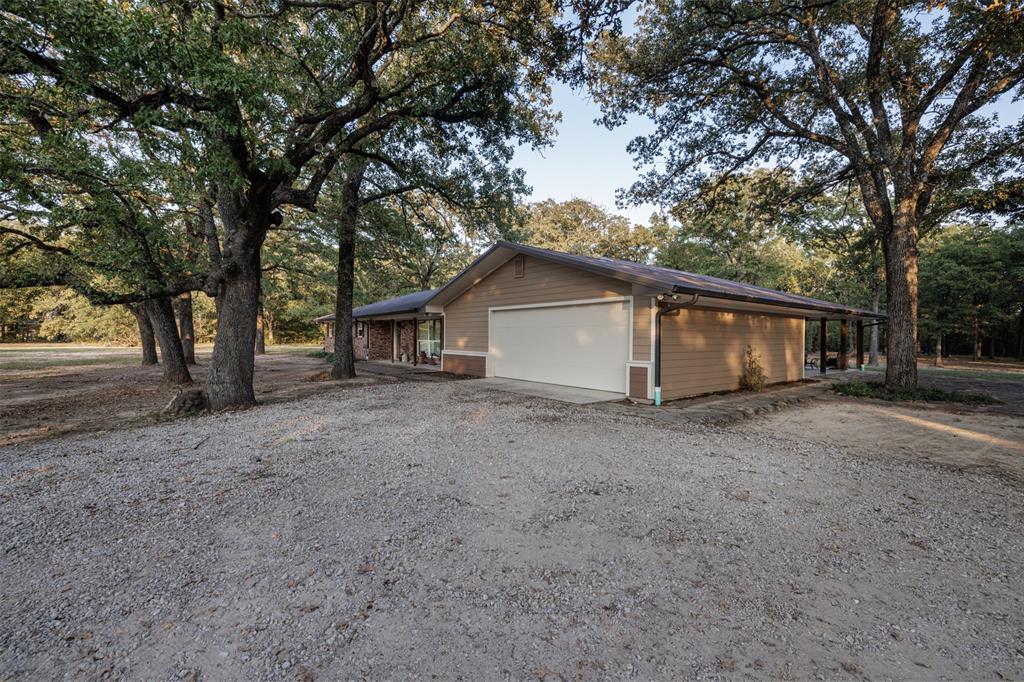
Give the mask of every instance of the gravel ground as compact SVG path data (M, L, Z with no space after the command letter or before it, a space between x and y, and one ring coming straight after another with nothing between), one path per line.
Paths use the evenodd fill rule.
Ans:
M335 678L557 679L718 677L1024 678L1024 538L1024 488L1002 477L953 471L905 459L886 460L760 434L679 426L494 392L468 382L385 384L246 411L0 449L0 678L296 679Z

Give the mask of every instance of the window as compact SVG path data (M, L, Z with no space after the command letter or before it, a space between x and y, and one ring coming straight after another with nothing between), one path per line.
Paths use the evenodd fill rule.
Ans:
M514 278L520 278L524 277L525 273L525 256L520 254L514 258Z
M417 335L417 353L423 352L429 357L440 357L440 340L441 321L439 318L418 323Z
M327 327L327 336L329 337L333 337L334 335L335 323L333 322L328 322Z
M365 323L358 322L356 323L357 333L357 338L364 338Z

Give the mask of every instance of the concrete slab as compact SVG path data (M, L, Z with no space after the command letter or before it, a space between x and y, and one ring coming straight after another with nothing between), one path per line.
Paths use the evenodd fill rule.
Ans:
M576 404L589 404L615 401L624 399L624 394L606 391L503 378L492 377L476 380L477 384L487 387L523 395L546 398Z

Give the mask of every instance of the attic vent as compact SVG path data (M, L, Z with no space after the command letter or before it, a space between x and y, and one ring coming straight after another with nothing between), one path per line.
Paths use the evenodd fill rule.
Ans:
M514 259L514 278L520 278L524 277L525 273L525 256L521 255L517 255Z

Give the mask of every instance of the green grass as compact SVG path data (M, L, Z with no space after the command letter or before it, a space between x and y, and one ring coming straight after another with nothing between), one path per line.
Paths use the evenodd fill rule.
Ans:
M878 399L889 401L910 401L951 402L969 404L993 404L1001 402L985 394L957 391L947 391L936 388L919 387L915 389L890 389L879 383L854 381L833 384L833 390L843 395L852 397Z
M925 367L918 367L919 374L930 376L946 376L990 380L1004 380L1024 383L1024 372L974 369L947 368ZM868 366L865 370L873 372L885 372L885 366Z

